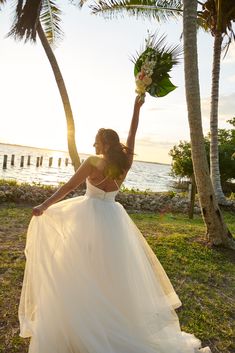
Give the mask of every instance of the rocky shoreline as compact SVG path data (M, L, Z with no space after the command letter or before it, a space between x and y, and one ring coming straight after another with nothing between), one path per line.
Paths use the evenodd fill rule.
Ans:
M116 201L120 202L126 210L134 212L158 212L162 213L169 212L177 212L186 213L188 212L189 202L186 193L164 192L133 192L120 191L116 197ZM1 182L0 187L0 204L7 202L13 202L19 204L29 204L33 206L39 204L54 193L57 187L41 185L19 184L12 182ZM85 189L81 190L77 189L66 196L66 198L74 197L84 195ZM235 212L235 200L232 200L230 206L223 207L224 209ZM196 214L200 214L200 209L198 201L195 201L194 212Z

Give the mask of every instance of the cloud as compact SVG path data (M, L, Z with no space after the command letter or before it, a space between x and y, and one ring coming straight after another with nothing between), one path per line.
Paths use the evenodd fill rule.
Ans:
M171 101L166 105L167 104L163 101L162 103L158 102L158 106L156 107L152 107L154 106L147 108L148 113L149 112L156 112L160 111L169 112L171 113L177 111L185 111L185 104L176 104Z
M171 164L171 157L169 156L169 152L177 142L170 142L163 140L157 140L156 136L152 135L151 136L147 135L142 138L138 139L137 139L136 143L135 152L135 159L140 160L152 161L154 162Z
M161 111L165 111L166 110L165 107L155 107L157 108L153 107L151 108L146 109L151 112L154 111L152 112Z
M235 92L231 94L226 96L220 96L219 99L219 120L225 120L225 121L235 116ZM201 100L202 114L202 116L209 119L210 115L210 103L211 99L212 98L208 97Z
M157 141L152 138L154 137L148 136L142 138L137 140L138 145L142 147L150 147L155 149L158 148L165 148L169 149L173 147L173 145L177 144L179 142L175 141L174 142L162 141Z

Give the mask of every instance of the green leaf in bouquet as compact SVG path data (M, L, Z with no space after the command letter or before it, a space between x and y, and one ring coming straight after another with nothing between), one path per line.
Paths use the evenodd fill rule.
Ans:
M169 78L168 77L164 77L157 85L151 85L149 90L148 91L149 94L155 97L162 97L166 95L177 88L177 86L173 85Z
M156 93L158 89L156 86L152 85L151 85L147 91L151 96L155 97L158 95Z
M136 63L134 67L134 75L136 78L137 74L141 71L142 64L143 62L141 58L139 58Z

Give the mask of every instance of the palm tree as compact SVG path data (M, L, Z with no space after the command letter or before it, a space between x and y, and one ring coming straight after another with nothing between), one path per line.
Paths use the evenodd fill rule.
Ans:
M208 237L214 245L223 245L235 249L235 242L225 223L217 202L210 177L205 148L203 140L203 136L201 116L200 99L198 70L197 49L197 0L184 0L183 30L184 42L184 56L185 78L186 97L188 110L188 115L191 139L193 165L203 217L207 227L207 235Z
M213 64L212 77L211 102L210 117L210 171L212 182L218 202L221 204L227 204L228 202L225 197L222 190L219 166L218 137L218 113L219 91L219 83L222 43L226 37L228 40L225 46L227 52L229 45L234 38L235 40L235 35L232 28L232 24L235 20L235 4L234 0L228 0L224 1L220 0L208 0L202 4L202 11L198 12L200 23L206 30L209 30L214 38Z
M67 123L67 135L68 149L71 160L75 170L75 172L80 165L80 161L76 146L75 137L75 127L72 110L64 81L58 63L51 47L61 39L63 34L60 28L60 18L61 12L54 0L26 0L24 3L22 0L18 0L15 11L15 18L14 23L8 35L20 40L25 39L25 41L31 40L36 42L36 36L38 35L49 61L53 71L63 104Z
M190 130L192 147L192 157L195 176L203 216L207 229L207 236L211 243L215 245L221 245L235 249L235 243L230 232L227 228L217 202L211 181L209 171L204 143L201 116L198 74L196 34L197 26L197 0L184 0L184 39L185 61L185 71L186 89ZM140 15L163 20L180 15L182 15L182 1L146 0L113 0L109 2L101 0L99 2L90 6L94 14L100 12L107 16L111 17L118 13L125 11L132 15Z

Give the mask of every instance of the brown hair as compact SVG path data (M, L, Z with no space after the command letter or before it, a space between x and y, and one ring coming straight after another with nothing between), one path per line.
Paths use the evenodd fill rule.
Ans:
M108 149L105 155L107 159L107 165L104 171L104 175L111 177L112 179L117 178L130 168L130 163L128 158L128 154L132 153L130 149L120 142L118 135L115 130L100 128L97 135L101 143L108 146Z

